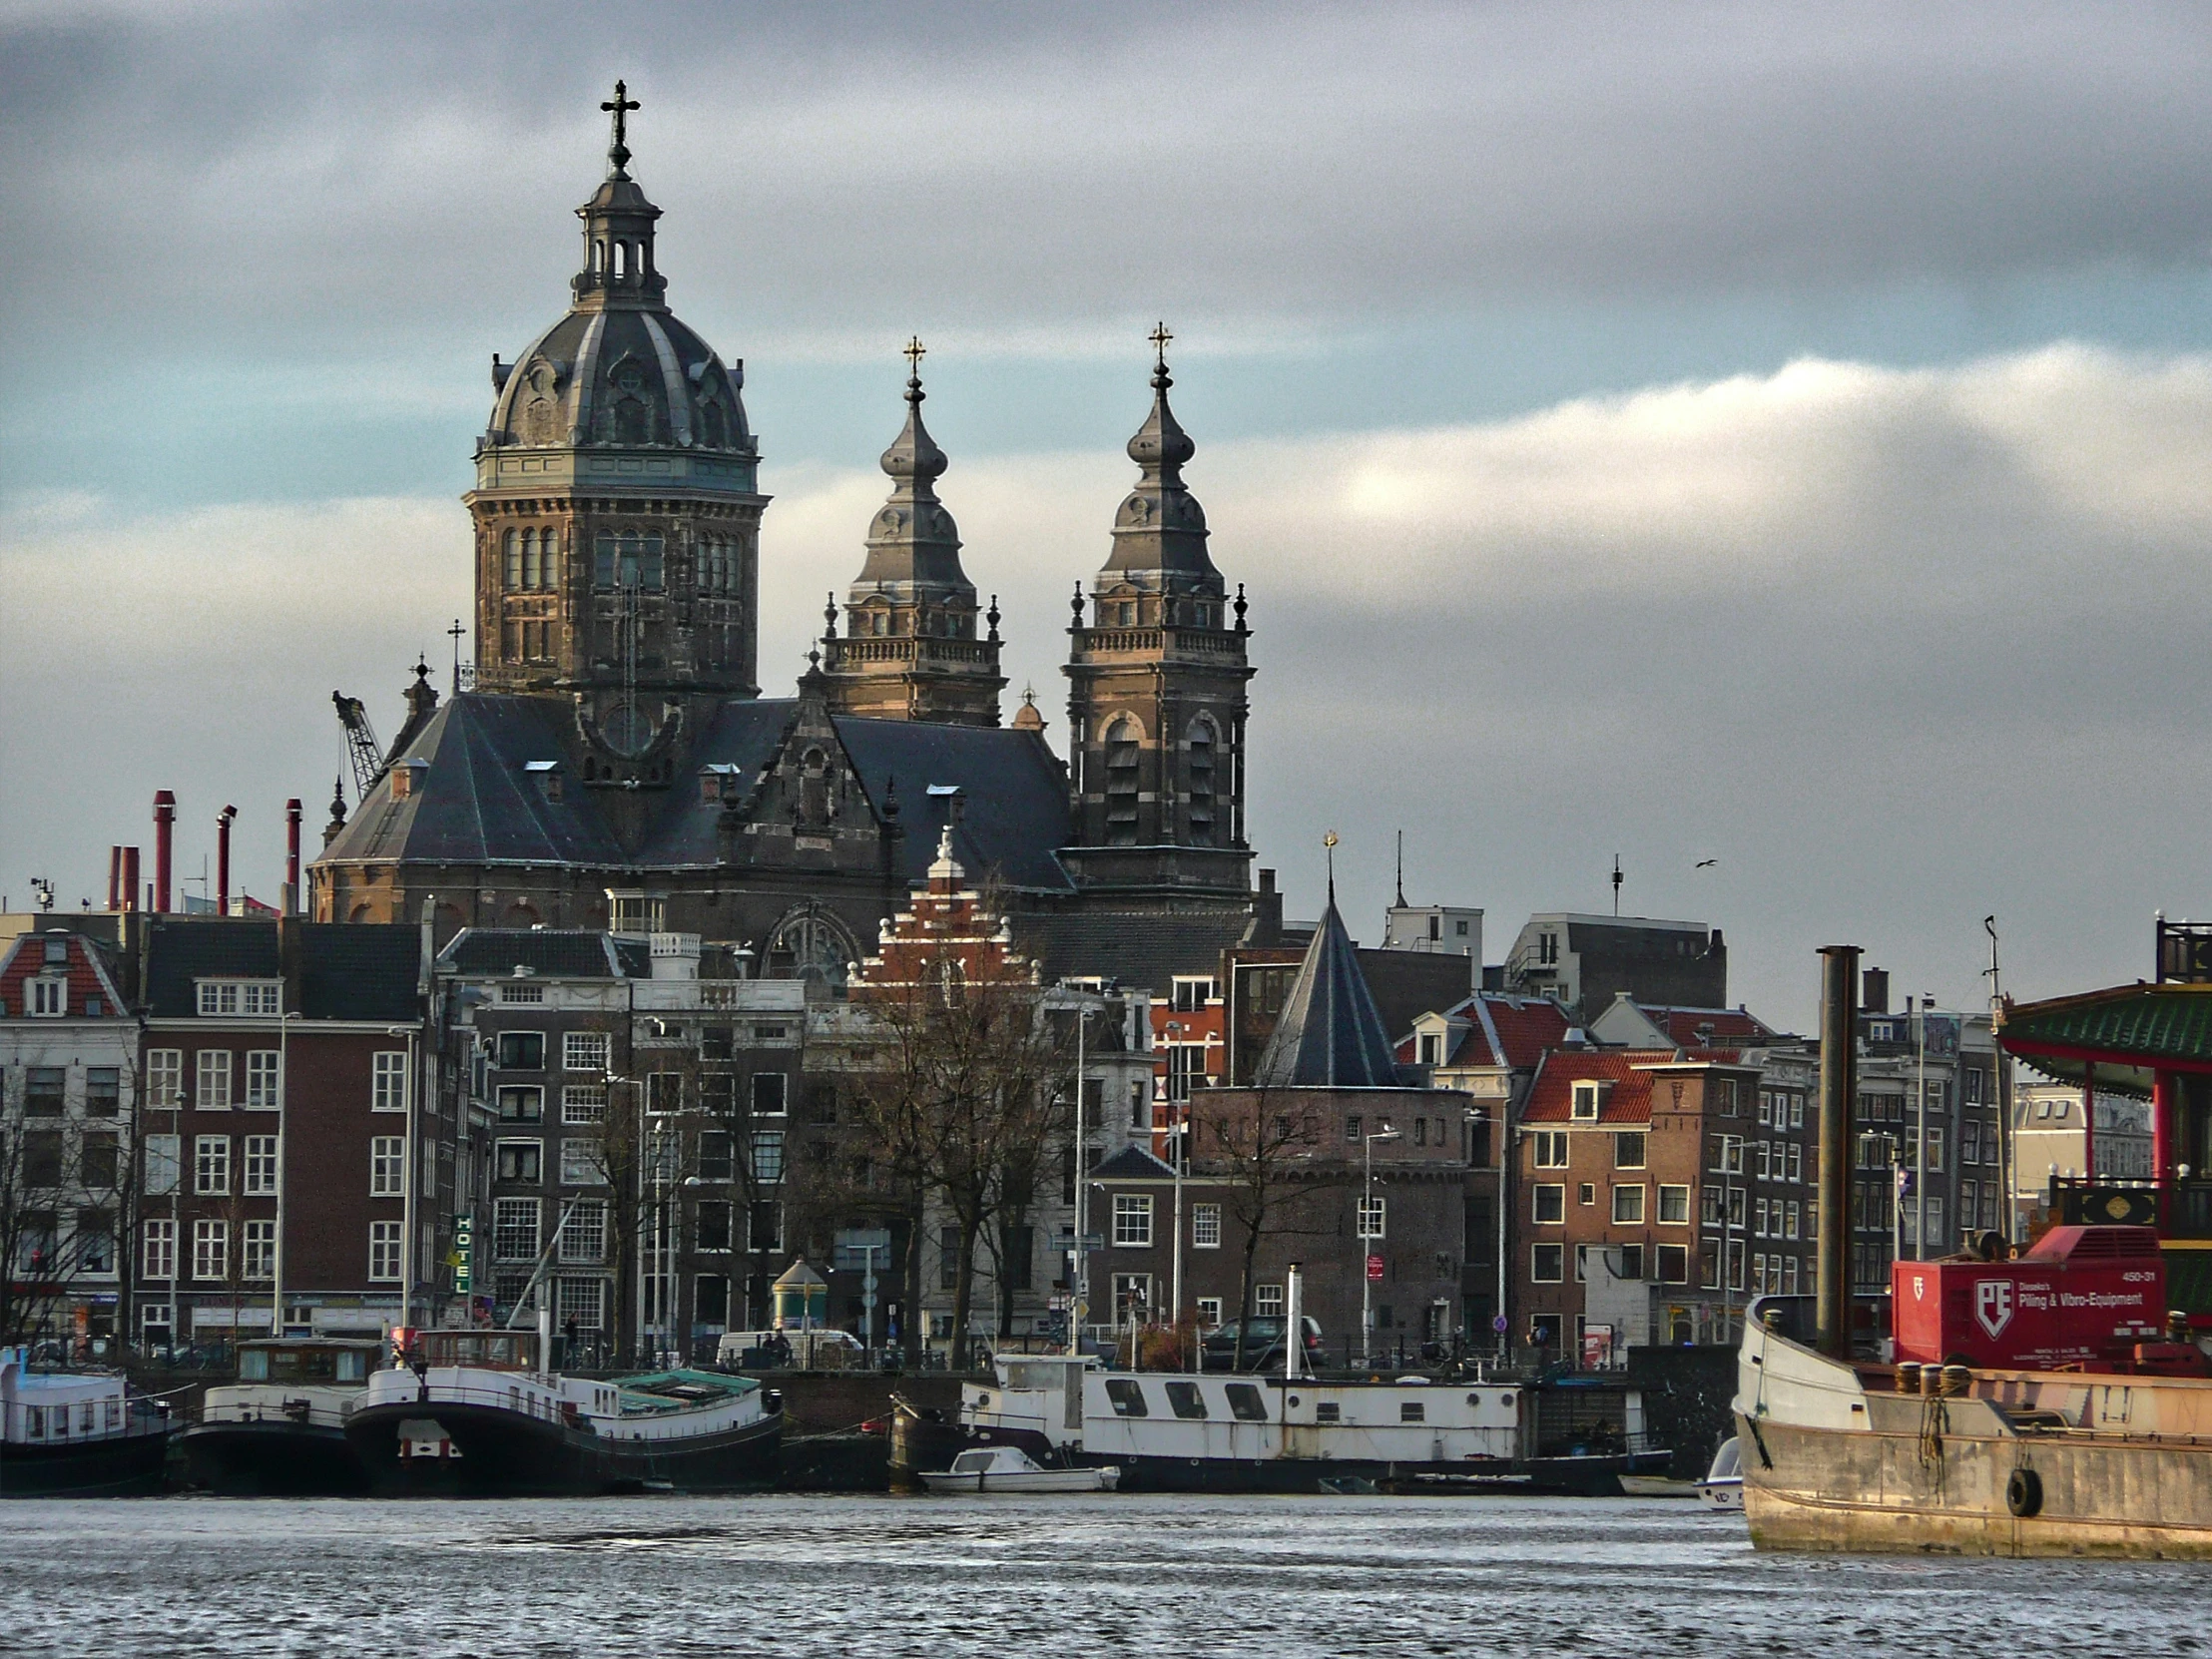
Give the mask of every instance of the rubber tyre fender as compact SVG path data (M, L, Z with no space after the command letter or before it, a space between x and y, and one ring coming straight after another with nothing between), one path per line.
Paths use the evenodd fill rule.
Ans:
M2031 1518L2039 1513L2043 1502L2042 1484L2037 1471L2023 1466L2014 1468L2007 1479L2004 1493L2006 1508L2013 1517L2021 1519Z

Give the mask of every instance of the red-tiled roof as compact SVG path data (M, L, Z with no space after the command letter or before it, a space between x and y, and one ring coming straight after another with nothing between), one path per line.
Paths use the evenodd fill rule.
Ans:
M1519 1070L1536 1066L1546 1050L1558 1047L1570 1026L1565 1012L1549 999L1487 995L1478 999L1496 1038L1494 1045L1502 1063Z
M1596 1121L1599 1125L1648 1123L1651 1118L1651 1087L1657 1068L1684 1065L1734 1065L1741 1059L1739 1050L1686 1050L1556 1049L1546 1054L1532 1084L1520 1118L1527 1123L1572 1122L1572 1084L1592 1080L1612 1083Z
M1704 1042L1751 1044L1763 1042L1774 1035L1773 1030L1743 1008L1699 1008L1640 1004L1641 1009L1678 1044L1692 1045Z
M71 1017L86 1017L88 999L97 999L104 1018L120 1015L116 990L92 946L81 934L50 932L28 932L18 937L0 963L0 1017L28 1017L26 981L50 973L45 963L45 941L51 937L66 937L68 949L67 982L67 1014Z

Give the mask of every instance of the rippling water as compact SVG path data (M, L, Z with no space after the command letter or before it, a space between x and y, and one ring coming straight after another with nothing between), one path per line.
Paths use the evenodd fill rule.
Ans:
M1013 1658L1045 1653L1308 1655L1912 1653L1927 1656L2212 1653L2212 1572L2185 1565L1788 1557L1754 1553L1740 1521L1680 1501L1481 1498L657 1498L479 1503L186 1499L0 1503L0 1652L59 1656L283 1655L494 1656L914 1655Z

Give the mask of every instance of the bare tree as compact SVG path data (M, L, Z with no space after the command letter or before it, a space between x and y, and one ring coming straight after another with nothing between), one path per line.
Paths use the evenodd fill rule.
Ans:
M1313 1112L1300 1110L1295 1098L1281 1091L1253 1088L1194 1092L1193 1107L1199 1126L1192 1158L1194 1174L1218 1184L1227 1218L1240 1234L1241 1270L1235 1366L1243 1368L1258 1254L1266 1238L1316 1231L1309 1223L1315 1200L1343 1182L1343 1172L1321 1155L1325 1139ZM1302 1341L1302 1334L1286 1331L1286 1342Z

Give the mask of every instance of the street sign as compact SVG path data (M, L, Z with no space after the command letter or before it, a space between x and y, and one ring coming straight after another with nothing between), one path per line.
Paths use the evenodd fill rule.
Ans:
M877 1299L872 1292L866 1292L860 1300L863 1311L872 1311L877 1305Z
M1494 1317L1491 1323L1493 1332L1498 1335L1503 1336L1509 1329L1509 1323L1506 1317L1502 1314Z
M1370 1255L1367 1259L1367 1278L1371 1281L1382 1281L1384 1276L1384 1269L1383 1258L1379 1255Z
M889 1266L890 1236L888 1229L844 1229L834 1236L833 1266L837 1271L854 1272L869 1272L873 1266Z

